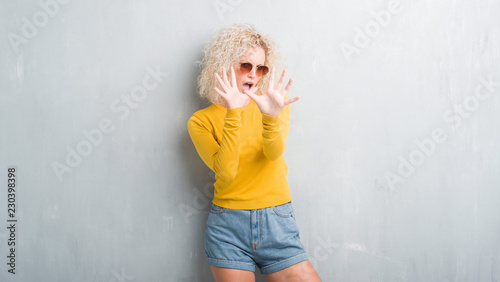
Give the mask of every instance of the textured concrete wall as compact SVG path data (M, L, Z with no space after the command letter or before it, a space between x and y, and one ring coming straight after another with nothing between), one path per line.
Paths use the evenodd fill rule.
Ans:
M500 57L500 5L498 1L377 1L252 1L230 0L202 1L68 1L0 1L0 225L0 281L214 281L205 262L204 243L205 224L213 189L213 176L198 156L185 128L188 117L205 106L196 95L197 60L202 58L201 49L215 29L237 22L248 22L275 38L286 56L289 73L295 81L289 96L303 96L292 108L291 125L285 156L289 169L288 178L302 241L323 281L500 281ZM266 281L259 273L257 281Z

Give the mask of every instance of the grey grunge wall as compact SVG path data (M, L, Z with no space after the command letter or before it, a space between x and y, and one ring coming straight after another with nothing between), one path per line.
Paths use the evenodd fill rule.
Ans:
M406 1L402 0L310 1L247 1L237 0L193 1L100 1L36 0L30 1L0 1L0 281L213 281L204 253L205 224L213 191L214 176L197 155L186 129L187 120L195 111L207 106L197 97L196 80L199 70L195 63L202 58L201 49L216 29L238 22L250 23L279 42L294 82L289 97L300 95L302 99L291 106L291 122L285 157L289 170L288 179L303 244L323 281L500 281L500 22L498 1ZM259 273L256 281L267 281Z

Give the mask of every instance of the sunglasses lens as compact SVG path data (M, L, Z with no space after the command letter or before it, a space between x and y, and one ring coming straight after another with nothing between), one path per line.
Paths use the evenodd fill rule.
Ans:
M240 65L240 69L243 73L247 73L251 72L252 68L253 68L252 64L248 63L243 63Z
M257 75L262 76L267 74L269 70L270 69L266 66L259 66L257 69Z

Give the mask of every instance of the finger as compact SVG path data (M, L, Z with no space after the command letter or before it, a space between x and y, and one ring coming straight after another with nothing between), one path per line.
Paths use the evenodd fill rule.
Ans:
M269 84L268 88L271 89L275 89L273 88L274 86L274 69L275 69L273 65L271 68L271 71L269 72L271 72L269 80Z
M286 67L283 71L277 86L276 87L277 90L280 91L281 91L282 87L283 87L283 83L286 76L287 70L287 69Z
M245 94L253 100L255 101L256 100L258 96L254 93L249 90L245 90L244 93Z
M284 106L286 106L297 101L301 98L300 96L296 96L296 97L289 99L284 100Z
M214 90L224 98L225 98L226 94L217 88L214 88Z
M228 78L227 73L225 68L223 66L222 70L223 74L223 79L224 83L227 85L228 89L231 85L228 80Z
M290 78L288 83L283 92L281 95L283 97L287 95L285 94L287 94L289 90L292 85L293 81L293 78Z
M247 91L251 93L250 95L253 95L253 98L251 97L253 99L259 95L257 95L255 94L258 89L258 87L253 86L248 90L243 91L245 92Z
M237 87L236 77L235 72L233 66L231 66L231 73L232 87Z
M227 92L227 87L223 81L222 80L220 76L216 73L215 72L215 76L221 86L224 90L225 91Z

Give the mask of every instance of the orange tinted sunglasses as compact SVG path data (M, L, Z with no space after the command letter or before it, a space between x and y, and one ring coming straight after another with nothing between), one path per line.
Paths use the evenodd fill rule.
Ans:
M256 75L258 76L262 76L266 75L269 71L269 69L267 66L263 65L258 65L260 66L255 66L256 70ZM240 63L240 71L245 74L248 73L252 71L254 67L251 63Z

